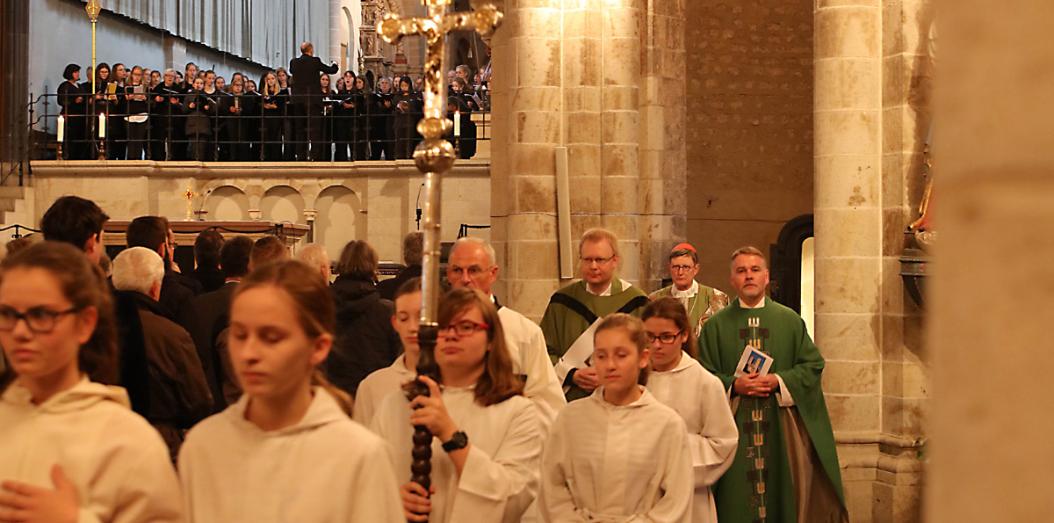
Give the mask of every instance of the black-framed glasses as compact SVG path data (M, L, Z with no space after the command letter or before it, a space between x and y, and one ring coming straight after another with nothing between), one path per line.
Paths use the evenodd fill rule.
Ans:
M688 271L694 268L694 265L671 265L670 268L672 272L683 272Z
M0 307L0 331L12 331L20 320L24 320L30 331L36 334L46 334L51 332L55 327L59 319L63 316L79 312L83 308L75 307L62 311L55 311L42 307L34 307L24 312L20 312L10 307Z
M663 333L656 335L651 333L647 333L647 338L650 343L654 343L657 339L663 344L669 344L674 342L683 332L683 330L672 333Z
M489 329L489 325L485 323L479 323L469 320L463 320L443 326L440 326L438 330L440 334L451 330L459 337L468 336L478 331L485 331Z

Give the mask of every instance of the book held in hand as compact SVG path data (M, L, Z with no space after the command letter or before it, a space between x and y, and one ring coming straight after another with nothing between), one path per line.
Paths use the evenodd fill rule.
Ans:
M773 357L747 344L737 365L735 375L737 377L753 374L763 375L767 375L774 361Z

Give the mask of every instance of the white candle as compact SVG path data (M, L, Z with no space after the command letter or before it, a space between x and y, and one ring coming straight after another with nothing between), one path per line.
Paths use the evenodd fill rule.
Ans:
M106 138L106 114L104 113L98 115L99 122L98 126L99 134L99 138Z
M57 141L60 145L64 140L65 124L65 120L63 115L59 115L57 119Z
M460 117L461 113L458 109L454 114L454 137L460 137L461 133L461 128Z

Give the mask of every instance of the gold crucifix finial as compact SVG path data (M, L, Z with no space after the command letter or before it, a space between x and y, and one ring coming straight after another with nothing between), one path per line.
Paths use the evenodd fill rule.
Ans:
M89 20L93 23L97 22L101 11L101 5L99 0L90 0L85 7Z

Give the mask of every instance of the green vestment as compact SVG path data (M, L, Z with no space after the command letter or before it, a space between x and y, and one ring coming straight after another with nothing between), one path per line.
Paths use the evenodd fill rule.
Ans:
M759 327L756 331L763 350L775 358L769 373L779 375L795 403L790 407L779 407L776 392L766 398L734 397L733 406L740 442L734 463L713 488L719 521L723 523L752 523L758 520L758 463L761 463L766 521L785 523L822 523L848 520L832 429L821 386L824 359L810 338L801 317L791 309L766 298L764 307L756 309L741 308L738 298L706 322L699 340L699 358L704 367L723 381L726 390L732 386L737 365L749 338L748 318L758 318ZM751 447L755 432L762 432L764 444L761 449ZM760 410L766 412L763 423L755 422L751 416ZM795 465L804 457L807 466ZM804 489L806 501L799 500ZM813 474L808 473L809 465L813 466Z
M596 318L600 318L615 312L625 312L639 317L648 300L646 295L637 287L626 284L616 277L612 282L611 294L607 296L598 296L588 292L585 281L580 280L556 291L546 309L540 325L545 338L548 352L555 365L576 340L592 325ZM558 376L562 381L568 401L588 397L591 392L580 388L573 383L571 373L562 374L558 371Z
M686 309L688 314L689 324L693 326L693 334L698 338L702 327L709 318L728 305L729 301L728 295L717 289L698 283L698 293L687 300ZM650 294L649 299L655 300L672 295L673 285L662 288Z

